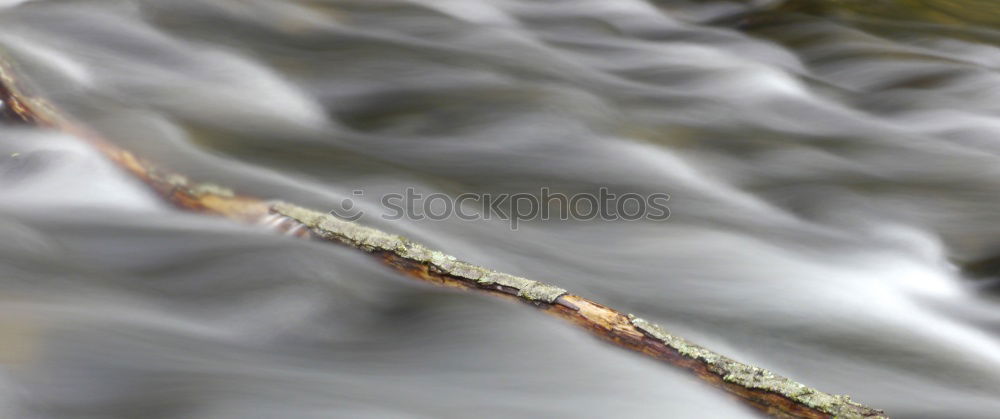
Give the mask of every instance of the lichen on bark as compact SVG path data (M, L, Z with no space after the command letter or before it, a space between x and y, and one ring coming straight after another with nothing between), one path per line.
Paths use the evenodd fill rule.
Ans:
M482 287L504 287L516 291L516 295L526 300L551 304L567 292L565 289L521 277L494 271L458 260L453 256L429 249L400 236L340 219L332 215L310 210L291 204L281 202L272 205L272 211L295 220L307 226L314 235L330 240L335 240L370 252L383 251L414 262L426 264L441 273L471 281Z
M719 354L667 332L659 326L629 314L630 323L646 334L662 342L684 356L701 362L707 365L709 371L721 376L724 381L736 384L744 388L759 389L779 394L799 403L838 418L863 418L878 417L880 412L874 412L865 406L854 402L847 395L833 395L814 389L765 369L745 364Z

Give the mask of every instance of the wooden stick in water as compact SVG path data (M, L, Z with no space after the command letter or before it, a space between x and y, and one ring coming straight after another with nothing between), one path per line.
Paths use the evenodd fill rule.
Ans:
M562 288L473 265L401 237L288 203L269 201L235 193L231 190L214 184L195 182L182 175L164 170L105 139L94 131L74 120L43 99L26 95L19 88L21 74L14 74L14 64L0 56L0 110L8 119L63 131L87 142L117 165L150 186L157 194L180 209L226 217L243 223L266 224L278 231L298 237L345 245L367 253L379 261L414 279L446 287L473 291L527 304L570 323L613 345L651 357L671 366L688 371L710 385L730 393L741 401L771 416L785 418L885 418L884 412L851 401L849 397L825 393L758 367L744 364L692 343L645 320L569 293Z

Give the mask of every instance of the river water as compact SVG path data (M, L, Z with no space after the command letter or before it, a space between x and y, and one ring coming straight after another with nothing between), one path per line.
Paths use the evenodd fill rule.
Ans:
M0 44L40 95L121 145L176 171L253 194L331 211L350 199L363 221L491 268L557 284L575 293L642 316L705 346L832 393L843 393L897 417L991 418L1000 410L1000 99L1000 7L987 0L594 1L350 0L7 0L0 3ZM173 210L73 137L8 122L0 128L0 410L11 418L753 417L754 413L687 375L606 345L530 308L418 284L394 274L355 251L277 236L263 229ZM633 221L559 220L521 222L515 231L504 220L386 220L379 197L411 188L424 194L587 193L603 187L615 193L669 194L670 219Z

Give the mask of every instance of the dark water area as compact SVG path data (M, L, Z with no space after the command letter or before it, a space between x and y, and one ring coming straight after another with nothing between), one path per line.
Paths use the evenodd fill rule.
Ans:
M893 417L993 418L1000 405L1000 4L987 0L617 1L328 0L0 0L0 51L18 65L33 91L124 147L179 172L257 196L282 199L322 210L341 208L346 198L364 213L359 222L406 236L486 267L557 284L575 293L644 317L718 352L887 411ZM70 418L753 417L755 413L685 374L611 347L524 306L417 284L348 249L306 242L224 220L179 212L69 134L4 121L0 134L0 417ZM386 220L380 197L410 188L425 194L590 193L602 187L617 194L669 194L669 220L528 220L513 230L504 219Z

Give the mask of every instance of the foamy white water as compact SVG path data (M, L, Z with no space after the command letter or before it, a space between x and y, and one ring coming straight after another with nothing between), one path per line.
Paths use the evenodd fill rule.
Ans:
M993 417L1000 406L1000 319L995 272L987 262L1000 251L1000 35L996 8L976 1L898 0L865 5L839 2L538 1L40 0L1 3L0 47L16 61L39 93L128 149L181 172L250 193L332 210L350 197L366 214L362 222L404 235L491 268L542 280L646 318L715 350L903 417ZM527 308L413 284L355 253L169 209L137 183L67 135L5 123L0 130L0 408L5 418L195 417L743 417L753 413L693 378L608 346ZM386 221L379 197L411 186L426 193L536 193L543 187L569 194L606 187L617 193L669 193L670 219L656 222L528 221L513 232L503 221Z

